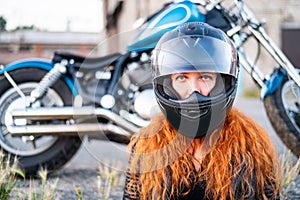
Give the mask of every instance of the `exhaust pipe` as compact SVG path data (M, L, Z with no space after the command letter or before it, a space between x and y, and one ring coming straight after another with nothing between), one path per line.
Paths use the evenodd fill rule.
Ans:
M137 124L139 123L132 124L130 118L127 120L112 112L108 110L101 108L95 108L90 106L78 107L72 107L48 107L19 109L15 109L10 112L11 116L15 119L37 120L74 119L86 119L96 117L102 117L111 121L116 124L92 123L68 124L51 124L31 125L27 125L7 126L7 130L11 133L12 136L27 136L34 135L32 136L59 135L81 135L88 134L90 138L101 139L108 139L112 141L124 144L128 144L133 133L138 132L140 128L143 124ZM137 120L133 120L133 122L140 122Z
M15 136L24 135L35 135L39 136L46 135L56 135L60 133L63 133L73 135L80 134L84 133L84 134L88 133L93 134L93 133L106 132L104 133L111 132L117 132L123 135L130 137L130 133L124 130L113 125L103 124L92 124L85 123L81 124L75 124L69 125L65 124L61 124L39 125L33 125L15 126L11 126L7 127L7 129L11 134Z
M70 107L51 107L47 108L47 107L36 108L16 109L11 111L11 114L14 119L42 120L66 119L78 119L83 118L102 117L110 120L115 123L120 127L130 133L134 133L138 131L139 127L134 125L128 121L116 114L108 110L101 108L97 108L89 106L79 107L79 108L68 106ZM56 132L56 129L58 129L58 132L63 132L64 128L66 132L95 132L99 131L99 126L96 124L91 124L88 126L84 124L79 124L74 127L71 125L58 125L52 124L54 125L37 125L40 127L44 127L52 132ZM23 134L30 128L31 132L37 133L39 128L32 125L28 125L22 128ZM20 126L11 126L12 130ZM79 129L82 131L75 131L75 129ZM13 131L16 132L22 132L21 131ZM33 126L33 128L29 127Z
M131 138L131 134L127 131L123 129L112 124L105 124L101 123L97 124L93 123L86 123L82 124L74 124L70 125L64 124L39 125L10 126L6 128L11 134L13 136L29 136L31 135L38 136L53 135L51 136L60 135L82 135L89 134L89 136L100 139L108 139L115 142L127 144Z
M11 114L13 118L18 119L25 119L42 120L63 119L85 118L90 118L98 114L106 115L111 112L110 111L100 108L95 108L90 106L80 107L75 107L69 106L67 107L48 107L50 108L45 107L35 108L15 109L11 111Z

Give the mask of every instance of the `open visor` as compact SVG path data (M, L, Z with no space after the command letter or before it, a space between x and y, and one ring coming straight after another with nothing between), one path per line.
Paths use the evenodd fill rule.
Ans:
M154 76L157 77L168 75L176 73L189 72L214 72L229 75L237 79L237 58L232 49L233 48L230 44L223 41L219 39L208 36L198 35L185 35L167 41L160 44L160 47L156 49L153 53L155 58L152 64L155 70Z

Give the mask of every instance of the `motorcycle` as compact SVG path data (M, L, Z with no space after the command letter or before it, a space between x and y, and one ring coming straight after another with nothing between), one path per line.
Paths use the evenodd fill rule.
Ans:
M222 5L222 0L192 0L188 1L176 1L168 3L160 10L146 19L135 38L134 42L127 47L126 54L114 53L101 57L85 57L67 52L55 52L51 61L32 59L19 61L0 67L0 107L1 113L0 146L5 155L10 155L10 159L18 158L19 165L28 176L35 176L41 166L45 168L50 172L59 169L70 160L80 147L82 142L82 137L98 135L100 139L107 139L119 143L127 144L133 134L146 125L155 113L157 108L152 87L150 58L152 51L160 37L166 32L185 22L199 21L208 23L223 30L234 42L238 50L240 68L248 72L261 90L261 98L270 121L280 138L295 155L300 156L300 133L299 94L300 79L299 72L292 64L266 33L263 27L263 23L259 22L242 0L235 0L232 5L227 8ZM245 53L244 48L245 42L250 38L255 38L259 45L265 48L278 65L274 67L271 74L263 74L262 66L258 66Z

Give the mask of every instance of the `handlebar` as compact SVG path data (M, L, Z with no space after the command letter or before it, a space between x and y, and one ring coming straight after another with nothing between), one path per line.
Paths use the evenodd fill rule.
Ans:
M237 8L238 8L240 16L242 17L243 21L248 22L249 22L250 27L251 26L256 26L256 27L260 25L261 24L257 18L256 20L256 18L252 11L251 12L251 8L250 10L247 5L246 6L242 0L234 0L235 3Z

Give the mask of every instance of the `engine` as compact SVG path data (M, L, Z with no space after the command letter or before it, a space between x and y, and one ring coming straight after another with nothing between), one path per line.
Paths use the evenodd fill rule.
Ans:
M150 62L150 56L146 53L138 54L132 53L131 57L134 62L128 63L127 67L124 71L122 77L116 87L114 92L114 96L116 99L116 104L114 108L114 112L118 113L123 117L129 120L134 122L139 123L140 126L145 126L148 120L159 112L159 108L156 102L154 95L152 81L152 72Z

